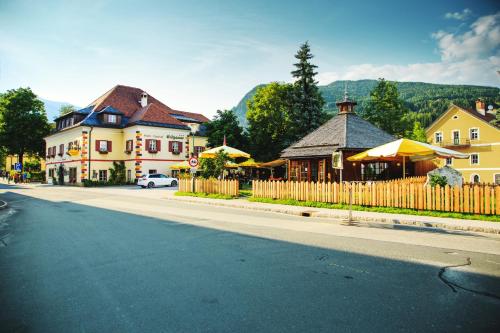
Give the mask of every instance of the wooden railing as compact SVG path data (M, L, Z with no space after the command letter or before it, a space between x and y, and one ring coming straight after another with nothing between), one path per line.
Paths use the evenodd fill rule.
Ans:
M310 201L345 204L349 203L350 193L352 187L352 204L356 205L407 208L422 210L429 210L451 212L459 212L490 215L500 214L500 185L479 184L456 187L425 186L423 182L409 182L405 181L372 182L362 183L358 182L330 183L271 181L252 181L253 197L260 198L285 199L293 199L301 201Z
M239 182L236 180L227 180L207 179L203 179L195 178L195 192L214 194L220 194L234 196L239 196ZM192 186L191 179L179 179L179 192L192 192Z

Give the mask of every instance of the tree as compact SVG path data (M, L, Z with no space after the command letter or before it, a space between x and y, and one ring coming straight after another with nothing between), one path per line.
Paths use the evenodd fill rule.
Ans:
M212 121L206 124L208 141L208 147L216 147L222 145L225 135L227 144L232 147L244 150L247 148L247 139L244 134L243 129L239 124L236 116L232 110L218 110Z
M499 126L500 128L500 112L497 110L495 114L495 119L491 120L490 123L495 126Z
M23 163L23 157L25 153L37 156L44 156L44 142L43 138L49 134L50 130L43 102L39 100L30 88L20 88L18 89L9 90L5 93L0 95L0 146L5 148L9 154L17 154L19 157L19 162Z
M222 176L225 166L227 162L231 161L227 153L222 150L216 153L214 158L200 158L200 166L202 177L207 178L216 178Z
M405 115L407 112L401 100L400 99L396 84L388 81L382 78L378 80L377 84L370 94L370 98L364 111L364 118L375 125L389 133L397 136L401 136L404 134L406 126Z
M70 104L63 104L65 105L61 105L61 107L59 109L59 116L62 116L69 113L76 111L76 107Z
M253 98L248 101L247 106L248 133L251 144L251 150L252 154L256 160L267 161L277 158L282 150L291 144L294 140L293 133L294 124L291 112L292 108L294 88L291 84L282 84L274 82L263 87L259 88Z
M325 121L327 117L323 109L325 102L317 86L318 82L315 79L317 66L310 63L310 61L313 57L308 42L304 42L294 57L299 60L294 65L296 69L290 73L296 79L293 85L294 89L293 100L293 115L295 126L295 139L299 139L320 126Z
M426 134L424 129L419 121L415 121L414 124L412 131L408 133L407 137L408 137L413 140L425 143L427 143L427 139Z
M116 184L118 185L127 183L126 182L126 169L124 161L113 161L113 167L109 169L110 173L109 183Z

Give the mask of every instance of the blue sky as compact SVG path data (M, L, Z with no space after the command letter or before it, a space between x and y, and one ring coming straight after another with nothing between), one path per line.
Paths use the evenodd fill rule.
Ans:
M338 79L356 79L384 77L391 80L416 81L499 86L500 52L500 6L494 1L215 1L18 1L0 0L0 91L21 86L29 86L42 97L83 106L118 83L142 88L173 108L213 115L217 109L233 107L245 93L257 84L273 81L290 81L294 54L302 42L308 40L315 56L313 62L318 65L320 83L325 84Z

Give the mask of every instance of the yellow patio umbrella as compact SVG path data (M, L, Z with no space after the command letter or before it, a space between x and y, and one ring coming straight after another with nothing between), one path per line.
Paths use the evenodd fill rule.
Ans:
M190 169L191 167L188 162L189 161L184 161L170 166L171 169L174 170L183 170Z
M239 158L241 157L246 158L250 158L250 154L247 153L242 151L235 148L224 145L218 147L207 150L201 153L200 156L202 158L214 158L217 153L221 151L224 151L231 158Z
M238 168L239 166L239 165L233 162L229 161L225 163L225 168Z
M470 155L451 150L408 139L403 138L374 148L373 148L347 158L350 161L362 161L389 160L398 157L403 157L403 170L405 170L405 160L407 156L412 161L429 160L437 157L444 158L455 158L462 159L469 158ZM405 176L405 172L403 172L403 179Z
M238 164L240 168L241 167L258 168L260 167L260 163L254 161L254 159L251 159L251 158L243 162Z

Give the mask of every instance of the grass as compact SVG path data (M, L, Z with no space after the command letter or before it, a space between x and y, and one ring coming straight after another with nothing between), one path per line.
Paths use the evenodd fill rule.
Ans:
M240 193L240 197L247 198L251 197L252 195L252 190L248 190L242 189L238 192Z
M198 197L203 198L218 199L222 199L227 200L234 199L235 197L228 195L218 194L214 194L195 192L196 193L190 192L179 192L179 191L174 193L175 196L183 196Z
M353 210L385 213L400 214L424 216L428 216L461 219L480 220L492 222L500 222L500 216L496 215L485 215L462 213L433 211L419 210L402 208L388 207L373 207L354 205L352 207ZM258 198L249 198L248 200L252 202L258 202L274 204L280 204L298 206L319 208L338 209L346 210L350 208L348 204L339 204L305 201L301 201L290 199L280 199Z

